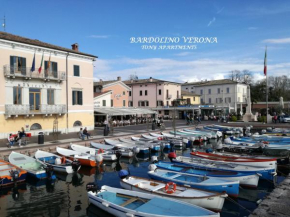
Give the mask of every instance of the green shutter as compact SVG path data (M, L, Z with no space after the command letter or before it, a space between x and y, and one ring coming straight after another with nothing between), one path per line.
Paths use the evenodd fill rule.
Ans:
M79 105L83 105L83 100L82 91L78 91L78 103Z
M76 91L72 91L72 105L75 105L77 103L75 102L76 96Z

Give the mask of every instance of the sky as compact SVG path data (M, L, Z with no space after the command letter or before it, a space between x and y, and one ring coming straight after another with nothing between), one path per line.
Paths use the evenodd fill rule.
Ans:
M132 73L140 78L147 78L151 77L178 82L189 82L207 79L208 80L226 78L232 70L250 70L253 74L255 80L263 79L265 49L267 45L268 75L290 75L290 59L289 55L290 41L290 1L284 0L257 0L253 1L247 0L110 0L52 0L48 1L28 0L0 0L0 20L5 14L6 20L6 32L68 48L74 43L78 43L80 51L98 56L94 69L94 79L112 80L119 76L126 81ZM132 38L147 38L151 37L156 40L163 37L179 39L179 43L130 43ZM184 37L211 38L216 38L217 43L184 43ZM179 45L173 49L151 49L156 46L172 46ZM143 45L152 47L150 49L143 49Z

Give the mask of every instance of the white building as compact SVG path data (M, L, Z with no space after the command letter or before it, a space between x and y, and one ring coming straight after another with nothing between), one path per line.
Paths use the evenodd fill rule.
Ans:
M113 105L111 103L111 97L112 91L104 91L106 92L94 93L94 106L96 110L96 108L109 107L113 107Z
M223 80L218 80L194 82L188 83L187 82L182 85L182 90L187 91L193 93L200 94L200 100L201 104L215 105L217 108L221 108L226 109L230 108L230 111L234 111L237 112L237 109L241 104L246 103L247 91L247 85L245 84L230 80L231 79L221 79Z

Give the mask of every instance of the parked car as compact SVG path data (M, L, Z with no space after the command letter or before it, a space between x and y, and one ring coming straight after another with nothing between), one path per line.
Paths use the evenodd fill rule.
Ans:
M282 122L285 123L290 123L290 116L288 116L286 115L282 117Z

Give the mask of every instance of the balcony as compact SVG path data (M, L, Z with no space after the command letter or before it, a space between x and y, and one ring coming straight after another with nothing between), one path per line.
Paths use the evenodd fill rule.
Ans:
M41 79L45 81L56 81L60 82L64 81L66 77L66 73L65 72L57 71L49 71L42 69L41 73L39 73L37 69L33 72L31 72L31 67L16 67L8 65L4 65L3 68L4 76L8 78L22 78L27 80L32 79Z
M169 96L168 94L166 98L168 99L171 99L172 97L171 93Z
M5 114L6 118L8 118L14 116L16 117L21 116L27 116L27 117L36 115L40 115L49 116L53 114L55 114L62 115L66 113L66 105L41 105L39 106L39 110L33 110L34 108L33 106L27 105L5 105Z

